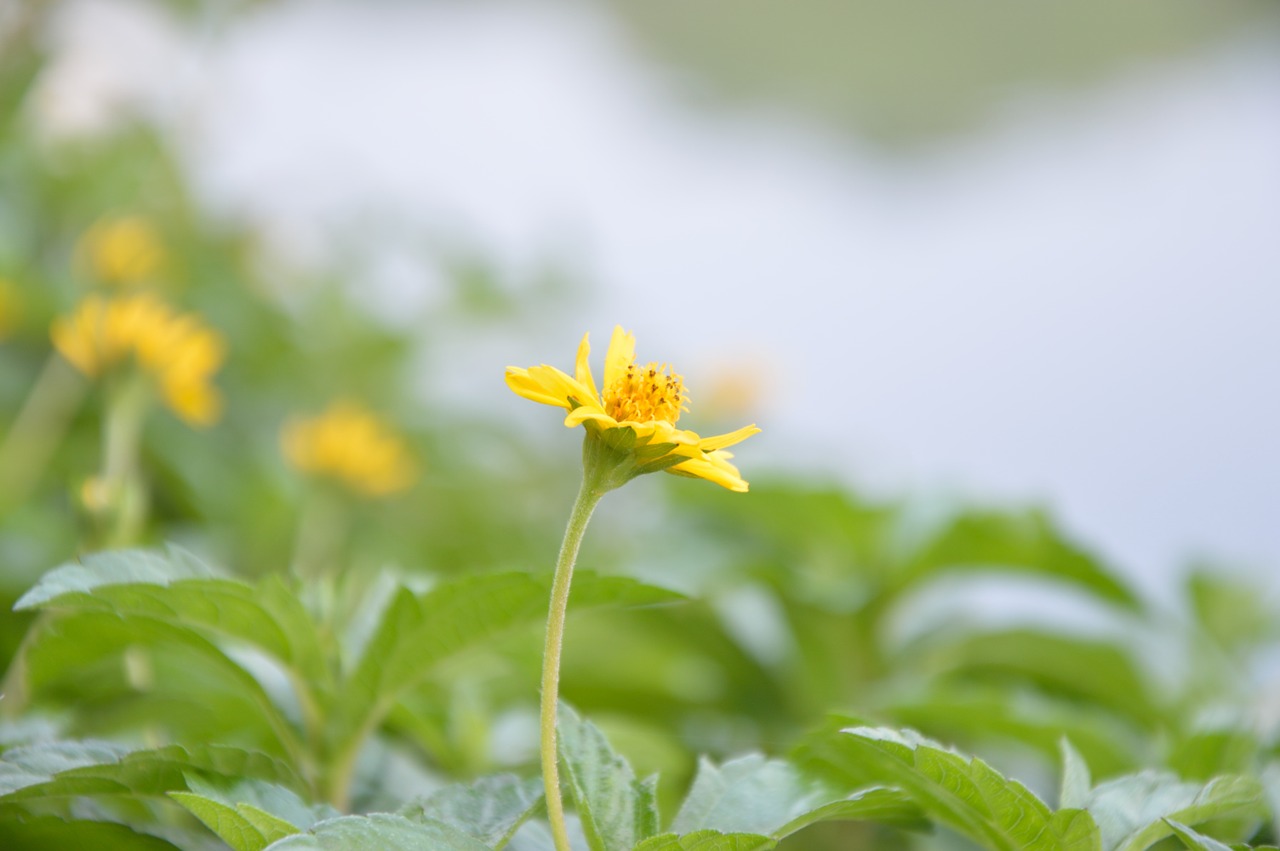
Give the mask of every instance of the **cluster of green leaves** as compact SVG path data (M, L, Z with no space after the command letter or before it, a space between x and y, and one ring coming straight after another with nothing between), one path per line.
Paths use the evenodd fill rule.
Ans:
M342 618L305 598L299 587L275 575L252 583L221 575L182 550L101 553L50 571L19 602L19 608L42 611L4 685L11 721L0 758L0 833L25 847L82 841L113 847L202 847L215 835L233 848L548 849L539 781L501 772L454 785L426 771L396 777L385 753L412 751L420 763L440 762L418 748L445 735L420 733L443 708L425 705L438 690L407 697L456 659L475 659L503 637L540 622L549 592L546 576L518 573L448 578L419 593L393 582ZM1140 770L1092 784L1089 763L1069 743L1069 725L1057 724L1063 766L1058 808L986 762L899 727L872 726L857 717L835 717L803 738L788 760L753 753L718 762L704 756L670 820L660 817L658 778L642 779L596 726L566 705L561 711L561 757L576 846L589 849L770 849L815 824L836 832L843 847L893 847L930 841L932 827L991 850L1141 851L1173 838L1190 848L1251 847L1244 842L1272 835L1280 768L1266 747L1202 736L1173 748L1184 770ZM621 606L607 621L634 614L667 616L698 605L657 586L583 572L574 587L574 607ZM1100 665L1096 685L1076 700L1100 712L1117 687ZM982 731L984 740L1022 740L1025 729L997 723ZM1235 773L1205 775L1229 750L1246 768ZM1194 583L1206 616L1215 597L1202 575ZM410 743L397 739L397 712L420 732ZM1037 739L1056 724L1050 713L1037 725Z

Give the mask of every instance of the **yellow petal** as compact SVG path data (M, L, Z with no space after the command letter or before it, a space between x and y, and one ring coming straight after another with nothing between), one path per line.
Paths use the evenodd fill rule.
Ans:
M753 424L728 433L701 439L699 443L700 448L709 452L736 444L761 431L758 427Z
M558 398L548 393L541 384L533 379L529 374L528 370L514 367L508 367L505 376L507 384L513 392L529 400L553 406L568 407L567 400L562 398Z
M705 479L736 492L747 492L749 488L748 484L741 476L737 468L728 462L725 458L726 453L713 452L699 459L691 459L666 469L670 473Z
M635 358L635 346L634 335L624 331L621 326L615 326L606 355L603 379L603 385L607 391L622 375Z
M574 427L588 421L594 421L604 428L617 428L619 423L595 405L584 405L569 412L564 421L567 427Z
M559 404L570 408L570 400L579 405L595 403L595 397L588 388L557 368L545 365L528 368L527 372L532 380L541 385L544 394L565 400Z
M575 379L591 392L592 397L596 404L603 406L597 387L590 369L589 360L590 349L589 333L584 335L578 349L575 366Z

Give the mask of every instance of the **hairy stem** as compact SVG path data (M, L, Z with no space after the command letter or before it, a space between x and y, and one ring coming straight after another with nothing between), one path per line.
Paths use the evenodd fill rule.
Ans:
M560 787L558 769L556 725L561 653L563 641L565 619L573 569L589 519L604 492L588 462L583 482L572 509L555 569L545 640L541 686L540 731L541 762L548 817L557 851L570 851Z

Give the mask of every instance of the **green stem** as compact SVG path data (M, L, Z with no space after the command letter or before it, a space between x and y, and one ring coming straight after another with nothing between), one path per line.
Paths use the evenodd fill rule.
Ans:
M588 522L594 509L610 485L601 474L600 454L593 439L588 438L584 448L584 478L571 512L555 569L547 624L541 685L540 736L541 763L548 817L557 851L570 851L558 773L556 724L561 655L567 606L573 569Z
M112 389L104 429L104 453L103 484L112 500L111 528L106 542L108 547L118 547L136 543L146 522L147 496L139 467L142 432L150 400L150 389L143 377L134 375Z

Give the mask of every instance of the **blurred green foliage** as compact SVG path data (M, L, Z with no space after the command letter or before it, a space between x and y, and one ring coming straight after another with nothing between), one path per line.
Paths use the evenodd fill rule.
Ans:
M143 121L127 119L103 136L50 141L29 101L43 66L35 3L0 49L0 275L16 297L0 350L0 656L7 668L0 708L0 847L11 848L550 848L534 766L540 638L553 557L575 484L577 453L562 439L547 453L516 423L447 406L442 381L468 355L455 341L515 329L572 289L561 280L510 285L478 253L430 258L447 272L439 299L392 324L379 319L342 275L294 270L273 262L259 232L203 210L167 140ZM787 472L758 476L743 457L752 492L744 497L686 479L641 484L644 511L601 515L583 551L564 663L563 772L580 847L599 849L1159 848L1221 848L1276 841L1280 785L1275 708L1258 689L1257 667L1276 651L1275 606L1253 584L1206 563L1188 574L1178 612L1155 607L1043 510L871 500L846 487ZM229 402L219 424L197 431L157 407L147 416L138 464L150 498L145 525L129 550L94 553L101 532L84 485L101 470L111 387L79 377L52 349L49 324L91 292L109 292L84 264L84 236L95 224L127 214L151 222L165 253L159 293L221 331L231 355L216 380ZM341 397L360 398L396 429L423 472L409 491L368 500L290 469L279 450L281 424ZM1125 10L1109 41L1156 52L1231 30L1258 13L1251 7L1184 6L1154 27L1150 3ZM995 577L1103 626L1087 629L1027 618L996 622L961 607L962 590ZM827 9L862 40L953 32L963 13L938 7L924 28L882 5ZM877 55L833 26L820 40L796 17L795 44L838 41L856 80ZM1095 6L1024 13L1060 17L1061 32L1078 31ZM870 124L905 133L920 122L886 107ZM765 19L750 5L727 17L744 37ZM973 87L966 109L1001 77L954 74ZM665 14L659 5L625 10L642 21ZM940 616L923 605L931 595L952 601ZM944 38L937 53L960 49L975 39ZM715 4L687 13L709 21Z
M956 3L945 0L824 0L799 4L762 0L713 0L692 5L669 0L640 3L622 2L611 4L643 48L680 75L688 88L739 103L803 112L852 135L887 147L924 145L943 135L974 130L1006 108L1011 97L1091 85L1147 63L1184 57L1230 39L1258 38L1273 45L1280 39L1280 10L1269 0L1191 0L1187 2L1080 0L1069 3L1028 3L1010 0Z

